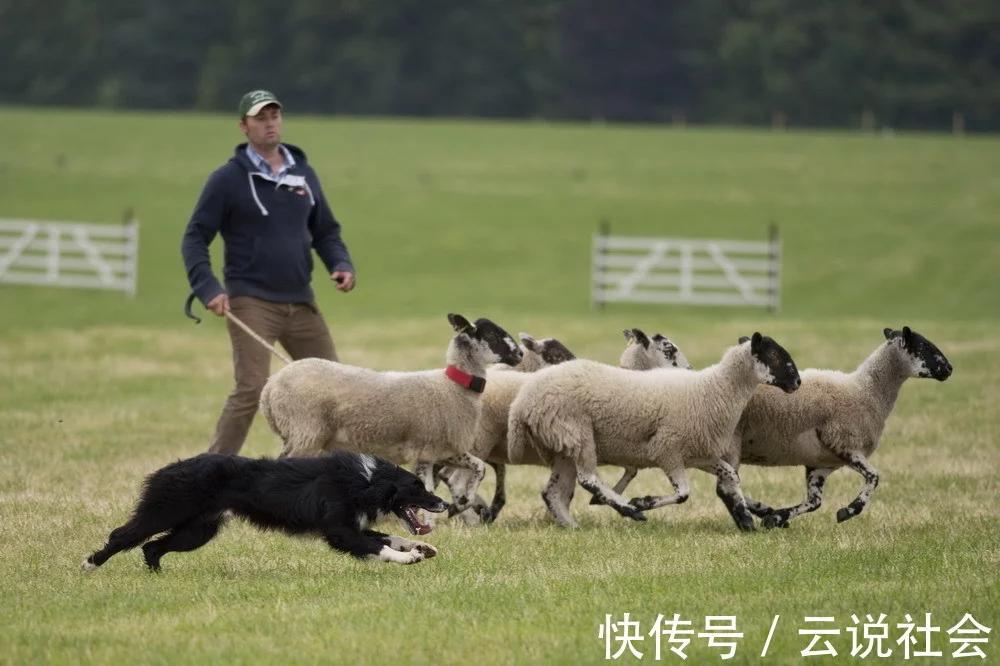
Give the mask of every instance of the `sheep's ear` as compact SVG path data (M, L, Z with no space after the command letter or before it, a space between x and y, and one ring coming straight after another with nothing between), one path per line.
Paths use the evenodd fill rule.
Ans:
M904 326L902 330L902 334L903 342L904 347L908 348L912 346L912 331L908 326Z
M740 336L738 340L738 344L744 344L747 342L751 340L751 338L747 336Z
M626 346L628 346L634 342L634 336L631 330L627 329L623 329L623 334L626 341Z
M755 354L759 353L762 344L763 336L758 332L754 332L751 338L751 352Z
M537 341L529 334L523 332L519 333L520 340L525 348L536 353L541 353L540 347Z
M450 313L448 316L448 320L456 331L460 333L465 332L471 334L475 329L471 323L461 315Z
M892 338L892 334L893 332L891 328L886 327L883 331L884 335L887 340L889 340Z
M632 332L635 338L635 341L640 344L646 349L649 349L650 341L644 332L637 328L633 328Z

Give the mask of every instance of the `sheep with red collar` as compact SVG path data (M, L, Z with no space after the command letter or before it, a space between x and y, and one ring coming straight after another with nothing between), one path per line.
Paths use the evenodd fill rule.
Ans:
M486 470L482 460L470 454L482 408L487 366L493 363L518 364L524 355L512 336L489 319L479 319L473 324L459 314L447 315L455 332L446 349L446 368L408 372L380 371L317 358L300 359L285 366L269 377L260 397L260 408L272 430L284 441L280 457L320 455L335 449L373 454L403 466L437 462L471 470L469 483L453 497L456 511L467 508ZM423 479L431 489L431 478Z
M473 447L470 454L487 462L495 470L496 482L493 500L488 507L481 497L476 497L471 508L461 515L467 524L494 522L506 503L505 475L506 465L511 464L507 442L507 429L510 407L521 388L532 376L532 372L511 372L524 366L524 361L508 370L503 366L488 369L482 411ZM690 369L690 364L676 345L660 333L648 336L638 328L622 330L628 344L619 359L619 367L641 371L656 368L678 368ZM532 356L535 370L576 359L574 355L560 342L551 338L539 342L525 333L520 333L522 342L528 350L525 358ZM444 481L454 493L465 485L469 470L446 467L435 471L436 477ZM519 464L543 465L542 459L528 451L526 457ZM634 468L627 468L618 484L628 484L638 471ZM416 472L421 475L426 472L421 469Z

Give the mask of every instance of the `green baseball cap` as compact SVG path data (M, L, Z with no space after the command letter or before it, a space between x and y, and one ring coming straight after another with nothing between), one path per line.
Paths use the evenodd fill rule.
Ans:
M241 99L238 108L239 117L242 119L248 116L255 116L266 106L270 104L275 104L281 109L282 105L277 99L274 94L266 90L255 90L245 94Z

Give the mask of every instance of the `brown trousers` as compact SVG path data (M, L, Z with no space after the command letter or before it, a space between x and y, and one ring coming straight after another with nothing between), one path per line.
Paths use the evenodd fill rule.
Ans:
M309 356L338 361L330 332L315 303L279 303L246 296L230 298L230 311L272 346L278 341L294 361ZM227 318L228 329L232 346L235 386L226 401L208 448L210 453L237 454L242 447L257 411L261 392L270 374L271 352Z

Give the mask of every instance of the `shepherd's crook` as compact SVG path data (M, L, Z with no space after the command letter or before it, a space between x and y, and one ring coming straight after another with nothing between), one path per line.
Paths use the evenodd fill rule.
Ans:
M249 335L287 364L292 363L292 359L266 341L235 315L231 312L227 310L224 315L241 328ZM184 310L186 315L195 320L196 325L202 320L194 314L191 309L192 304L196 297L195 293L191 293L186 301Z

